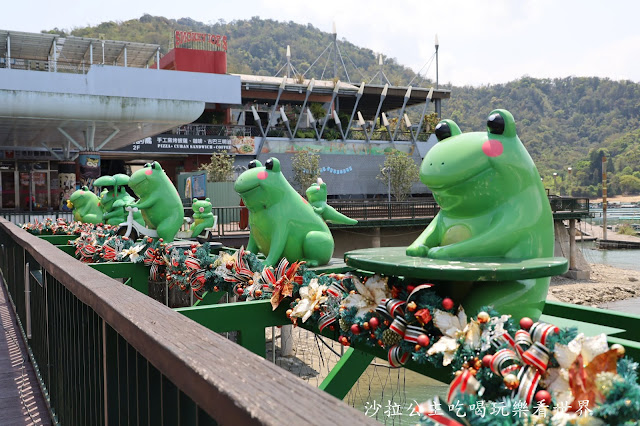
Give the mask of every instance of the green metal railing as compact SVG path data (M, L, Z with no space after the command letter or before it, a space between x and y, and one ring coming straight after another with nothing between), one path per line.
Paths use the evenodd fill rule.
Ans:
M280 424L285 420L297 425L310 418L317 424L333 425L338 418L357 424L373 424L370 420L354 409L303 382L230 341L149 298L143 293L112 279L68 255L54 246L0 219L0 267L4 284L8 290L54 423L74 425L109 425L132 424L159 425ZM257 337L245 331L244 342L257 341ZM125 276L131 272L110 272L114 275ZM114 270L127 265L109 264ZM272 405L273 400L287 402Z

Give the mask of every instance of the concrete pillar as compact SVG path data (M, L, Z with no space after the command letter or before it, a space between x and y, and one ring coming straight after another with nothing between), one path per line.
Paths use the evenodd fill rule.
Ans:
M381 247L381 236L380 227L376 227L372 229L372 240L371 247L373 248L377 248Z
M76 189L76 164L72 161L62 161L58 163L58 171L60 194L60 210L65 211L70 211L66 204L66 201Z
M95 192L93 182L101 175L100 158L100 153L95 151L84 151L80 152L77 160L79 173L78 180L80 184L80 187L87 186L89 190Z
M570 219L569 222L569 270L576 270L576 240L575 242L576 230L575 226L576 222L576 219Z
M281 352L282 356L293 356L293 325L285 325L281 327L280 345L281 343Z

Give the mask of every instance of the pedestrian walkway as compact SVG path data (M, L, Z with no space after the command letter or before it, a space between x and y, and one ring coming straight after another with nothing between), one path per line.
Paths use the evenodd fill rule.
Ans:
M583 222L576 225L576 229L584 231L585 235L591 237L598 239L603 239L603 230L602 226L590 224L586 222ZM607 240L625 241L636 242L640 242L640 237L631 235L621 234L608 230L607 233ZM577 235L576 239L578 242L581 238Z
M6 288L0 282L0 426L50 425L51 421L26 349L18 328L13 310L7 296Z

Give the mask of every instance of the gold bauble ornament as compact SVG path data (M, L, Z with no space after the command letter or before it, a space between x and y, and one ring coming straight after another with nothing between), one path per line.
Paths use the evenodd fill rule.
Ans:
M520 381L515 374L507 374L504 378L503 380L505 385L508 389L513 390L517 389L520 383Z
M611 350L615 350L618 357L619 358L621 358L625 356L625 353L626 351L623 345L619 344L615 344L611 345Z
M478 312L477 318L478 322L482 324L489 322L490 318L490 316L487 312L483 311L479 313Z
M417 308L417 304L413 301L412 301L407 304L407 310L411 312L414 312Z

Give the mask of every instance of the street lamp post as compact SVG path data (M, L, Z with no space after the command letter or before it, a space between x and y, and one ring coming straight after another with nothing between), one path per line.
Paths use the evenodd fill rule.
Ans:
M558 173L556 172L553 173L554 185L554 191L556 194L557 196L557 179Z
M388 185L388 201L390 204L391 200L391 187L390 183L391 177L391 169L388 167L386 167L382 169L382 172L387 175Z
M567 195L571 197L570 182L572 170L572 167L568 167L567 170L568 174L567 179Z

